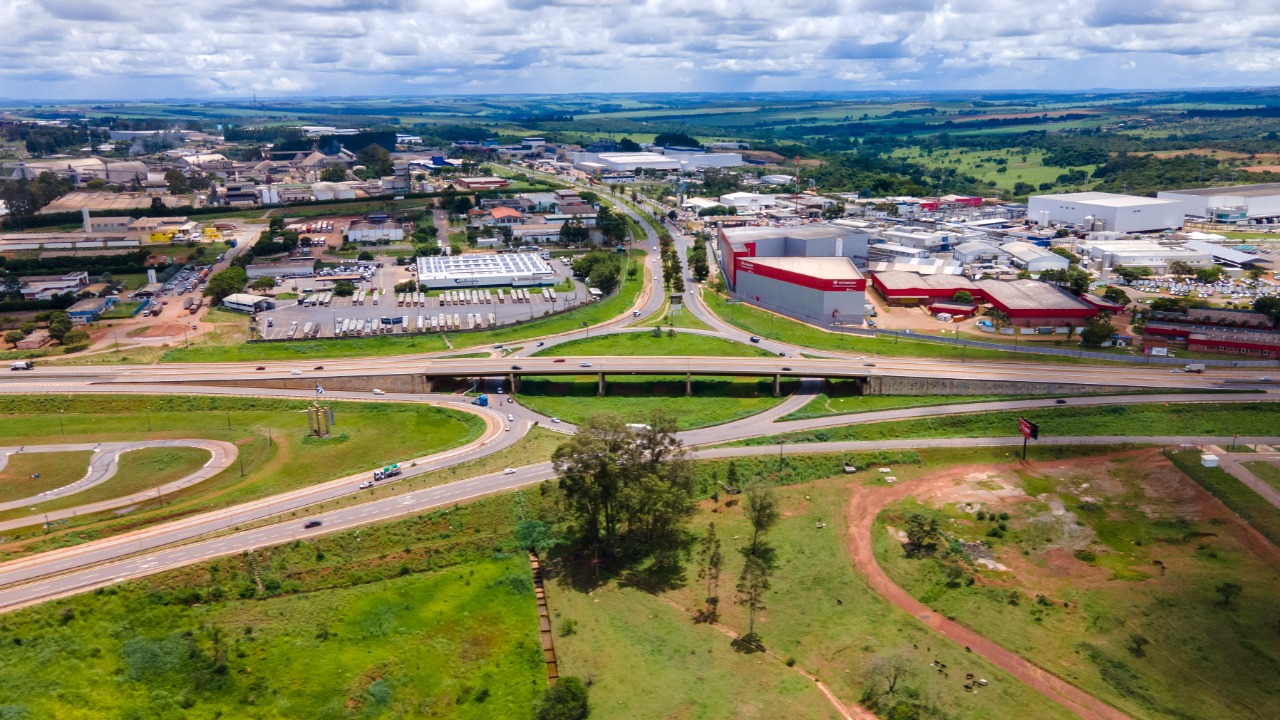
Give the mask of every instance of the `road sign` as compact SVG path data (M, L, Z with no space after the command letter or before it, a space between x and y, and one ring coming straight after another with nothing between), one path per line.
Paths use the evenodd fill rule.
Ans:
M1039 432L1038 425L1024 418L1019 418L1018 420L1019 430L1025 439L1038 439L1038 434Z

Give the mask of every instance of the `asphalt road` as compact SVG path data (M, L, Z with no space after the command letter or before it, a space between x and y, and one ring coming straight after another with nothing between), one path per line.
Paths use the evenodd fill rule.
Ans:
M379 522L541 482L555 476L550 462L543 462L506 472L494 473L381 499L237 533L140 554L121 560L45 577L50 569L39 555L26 573L6 569L0 576L0 613L27 606L222 556ZM1172 445L1230 441L1230 438L1093 436L1072 438L1051 438L1040 441L1042 445L1110 444L1132 442ZM915 440L869 443L864 447L885 448L971 447L1021 445L1019 438L997 438L993 439ZM772 452L772 448L728 448L695 451L695 458L724 457ZM808 452L839 452L860 449L863 444L834 443L805 446ZM1267 444L1280 442L1278 437L1261 437L1242 440ZM310 521L320 521L318 528L303 527ZM126 544L116 551L137 552Z

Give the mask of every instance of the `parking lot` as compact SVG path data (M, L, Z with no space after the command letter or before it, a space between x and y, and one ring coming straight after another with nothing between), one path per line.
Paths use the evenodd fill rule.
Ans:
M295 284L302 298L278 303L276 309L258 313L256 320L261 338L274 340L326 337L481 329L527 321L589 302L590 295L580 281L573 281L575 291L563 292L537 287L460 287L456 290L415 293L401 301L394 288L398 283L416 278L408 267L384 263L383 267L354 274L365 278L356 282L358 292L350 297L332 296L333 276L284 280L282 287L291 289ZM571 276L566 263L554 262L558 283Z

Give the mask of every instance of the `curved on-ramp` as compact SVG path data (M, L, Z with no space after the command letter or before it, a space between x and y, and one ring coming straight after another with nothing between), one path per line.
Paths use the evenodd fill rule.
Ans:
M67 509L50 511L46 515L50 522L75 515L126 506L153 496L157 493L171 493L215 476L233 463L238 456L238 449L230 442L204 439L175 439L144 441L60 444L32 446L0 447L0 469L6 466L11 455L18 454L89 451L93 452L86 475L76 482L26 498L0 503L1 512L76 494L105 483L116 476L120 457L127 452L151 448L184 447L202 449L210 453L210 460L198 470L184 477L161 486L130 495ZM33 524L35 516L0 522L0 531Z

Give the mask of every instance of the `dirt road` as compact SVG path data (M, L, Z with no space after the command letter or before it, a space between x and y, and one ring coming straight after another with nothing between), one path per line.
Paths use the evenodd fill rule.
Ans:
M951 483L956 475L950 472L944 475L892 487L854 487L848 505L848 519L850 526L848 545L855 567L865 575L874 590L939 634L971 650L1045 696L1086 720L1126 720L1128 716L990 640L936 613L895 584L876 562L871 544L874 519L885 506L909 496L924 493ZM955 471L972 471L976 468L959 468Z

